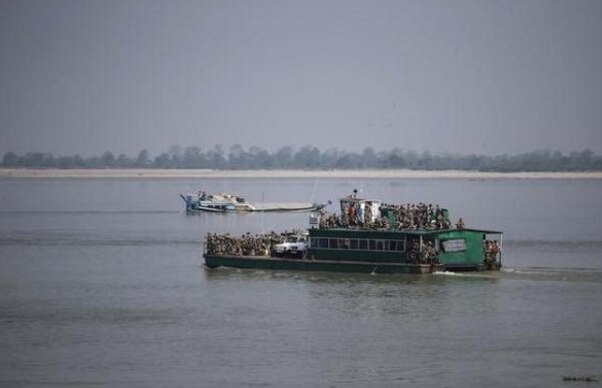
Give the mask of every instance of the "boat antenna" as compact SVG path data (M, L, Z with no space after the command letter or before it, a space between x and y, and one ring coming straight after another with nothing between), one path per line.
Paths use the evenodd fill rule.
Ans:
M362 195L363 195L364 191L364 181L362 181L364 180L360 181L358 192Z

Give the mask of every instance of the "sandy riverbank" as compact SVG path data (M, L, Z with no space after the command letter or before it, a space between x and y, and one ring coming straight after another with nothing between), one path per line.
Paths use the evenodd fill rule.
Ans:
M60 169L0 169L0 178L163 178L167 179L172 178L309 178L390 179L602 179L602 172L519 172L507 173L447 170L443 171L408 170L219 170L197 169Z

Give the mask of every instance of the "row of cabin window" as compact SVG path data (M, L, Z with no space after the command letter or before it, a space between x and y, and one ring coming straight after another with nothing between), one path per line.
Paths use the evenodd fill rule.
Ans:
M402 252L405 251L405 240L392 240L358 239L328 238L311 238L311 248L328 249L340 249L359 250L382 251L398 251Z

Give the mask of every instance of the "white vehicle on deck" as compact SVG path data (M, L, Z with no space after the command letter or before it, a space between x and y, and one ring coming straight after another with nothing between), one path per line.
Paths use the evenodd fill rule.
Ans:
M302 258L307 250L308 246L308 234L303 234L301 235L291 235L287 237L287 241L283 243L277 244L272 247L271 254L274 257L291 257Z

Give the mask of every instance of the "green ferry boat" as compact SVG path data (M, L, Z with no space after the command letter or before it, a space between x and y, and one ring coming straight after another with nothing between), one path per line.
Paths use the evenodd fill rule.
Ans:
M502 232L489 230L465 228L461 219L455 227L450 224L448 210L430 205L387 205L378 200L360 199L353 195L340 200L341 216L324 213L310 214L310 228L294 236L292 241L286 235L279 241L273 237L279 235L244 236L239 239L226 235L207 234L204 255L206 267L213 268L222 266L228 267L262 269L375 273L432 273L438 271L470 271L499 270L502 265Z

